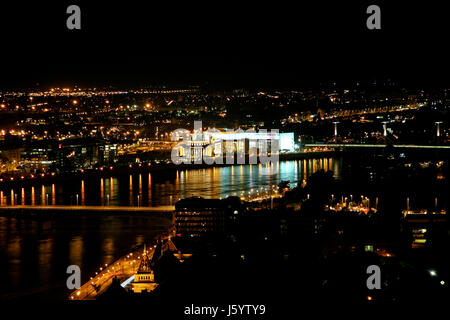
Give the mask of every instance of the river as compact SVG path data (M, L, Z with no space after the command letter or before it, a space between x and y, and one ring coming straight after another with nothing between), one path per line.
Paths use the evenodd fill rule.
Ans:
M99 266L112 262L128 252L132 247L149 241L163 230L155 224L151 217L90 215L77 215L69 214L65 216L35 218L0 217L0 271L3 277L0 292L0 299L19 297L38 297L42 299L65 299L69 293L65 286L67 267L72 264L80 266L82 273L82 280L86 282ZM333 171L336 178L340 178L341 160L329 158L293 161L284 161L272 166L262 165L240 165L201 169L177 170L166 172L113 176L106 178L97 177L85 179L80 178L69 182L42 185L38 184L1 191L3 195L1 204L8 205L13 201L17 204L98 205L128 205L153 206L174 204L176 200L194 195L209 198L217 198L232 195L246 196L250 192L259 192L270 189L281 181L289 180L292 187L301 182L314 172L321 169Z

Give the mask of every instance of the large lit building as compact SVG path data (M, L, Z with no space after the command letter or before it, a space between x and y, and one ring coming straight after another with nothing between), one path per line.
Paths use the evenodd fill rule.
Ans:
M184 157L188 162L196 161L200 161L206 157L211 157L213 158L231 156L230 155L243 158L244 163L246 157L266 155L268 156L283 153L295 152L295 146L294 133L262 132L238 132L230 131L220 132L216 132L204 132L191 134L176 146L174 149L178 157ZM180 139L176 135L175 140Z

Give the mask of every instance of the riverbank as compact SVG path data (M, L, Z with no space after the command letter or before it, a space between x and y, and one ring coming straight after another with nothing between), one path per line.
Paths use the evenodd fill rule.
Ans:
M107 177L139 173L147 173L183 170L229 167L241 165L236 163L232 164L208 164L204 163L198 164L180 164L147 162L149 163L135 163L125 166L107 166L94 169L78 170L73 172L55 173L49 173L38 175L26 174L28 175L16 175L3 178L3 181L0 180L0 187L11 188L18 186L27 186L33 184L45 184L69 181L75 179L95 177ZM323 152L310 152L306 153L302 152L285 154L279 154L279 161L288 161L321 158L331 158L336 156L341 153L338 151L325 151Z

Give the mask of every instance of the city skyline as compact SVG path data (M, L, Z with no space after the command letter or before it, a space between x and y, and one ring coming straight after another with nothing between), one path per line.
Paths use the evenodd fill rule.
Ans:
M56 302L83 312L86 305L101 309L101 318L122 309L137 317L183 318L187 316L289 318L311 307L318 311L374 307L385 312L385 306L446 306L449 297L450 271L449 166L450 144L450 71L445 43L448 33L446 11L436 5L361 2L292 4L285 2L274 4L132 2L120 4L106 2L10 3L0 11L0 274L0 306L24 306L33 301L53 309Z

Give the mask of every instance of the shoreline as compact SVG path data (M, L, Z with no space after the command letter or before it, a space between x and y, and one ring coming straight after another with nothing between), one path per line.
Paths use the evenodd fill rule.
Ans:
M182 164L176 165L172 163L166 164L155 164L147 165L141 163L131 166L126 166L110 169L111 167L107 166L97 169L78 170L77 172L68 172L60 174L48 175L43 177L39 176L36 176L32 178L28 176L21 179L19 174L13 181L7 180L0 183L0 187L10 188L18 185L25 186L38 183L40 184L70 181L74 179L85 179L93 177L107 177L131 174L140 173L147 173L184 170L190 170L210 168L218 168L245 165L249 165L248 163L242 164L232 163L234 164L214 164L210 165L205 163L199 164ZM327 157L332 158L340 154L338 151L324 151L322 152L296 153L286 154L280 154L279 161L290 161L310 159Z

